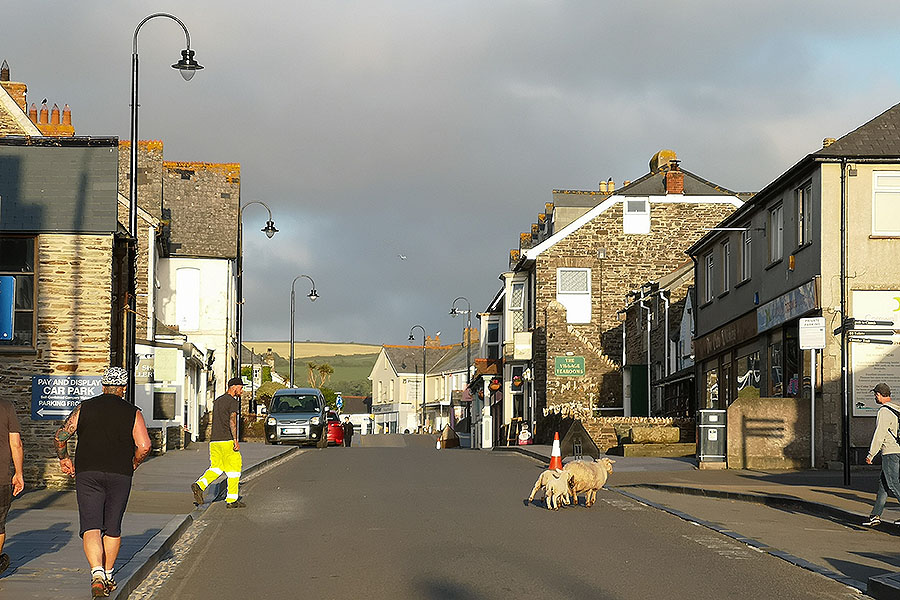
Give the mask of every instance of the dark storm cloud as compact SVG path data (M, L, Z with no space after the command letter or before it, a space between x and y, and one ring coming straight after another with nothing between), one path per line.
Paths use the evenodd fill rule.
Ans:
M141 139L164 139L166 159L241 163L243 201L263 200L272 208L280 233L270 241L257 233L265 214L245 214L245 339L288 338L290 279L302 272L313 276L322 297L318 302L298 301L297 339L403 343L412 324L420 323L446 340L459 340L461 323L446 316L452 299L463 294L481 311L496 291L509 252L556 188L595 189L598 181L633 179L645 174L650 156L664 146L677 150L687 169L740 192L758 189L829 137L838 137L900 100L897 67L883 57L900 55L894 28L900 8L893 2L873 2L866 11L850 11L840 2L547 2L535 0L442 3L371 2L159 3L153 9L174 12L189 26L197 59L207 67L188 85L167 67L178 59L184 36L175 24L154 20L141 31ZM29 96L71 105L78 134L127 136L132 32L149 10L142 3L85 1L55 5L53 20L23 3L6 8L3 54L16 77L29 83Z

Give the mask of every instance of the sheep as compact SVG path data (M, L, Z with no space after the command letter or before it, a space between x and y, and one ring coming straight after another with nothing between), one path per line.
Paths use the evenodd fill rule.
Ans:
M613 472L612 464L616 461L604 457L595 462L573 461L565 465L564 471L571 475L570 491L574 500L574 504L578 505L578 493L585 492L585 506L589 507L593 505L596 499L596 493L606 482L609 474Z
M564 470L554 469L556 470L546 470L542 472L536 481L533 489L528 499L524 501L526 507L532 501L540 489L544 488L545 505L549 508L557 507L560 500L566 504L570 504L569 490L571 486L571 477L567 475L563 476ZM558 483L564 484L565 489L561 488Z

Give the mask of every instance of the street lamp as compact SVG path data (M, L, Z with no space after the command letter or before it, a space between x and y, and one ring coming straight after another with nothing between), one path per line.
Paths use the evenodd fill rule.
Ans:
M242 222L243 210L252 205L257 204L261 205L268 211L268 219L265 226L261 229L270 240L278 230L275 228L271 211L267 205L261 201L251 201L239 207L237 243L237 317L237 370L239 376L241 371L242 351L242 326L243 304L242 277L243 252L242 245ZM226 372L225 378L226 380L230 378Z
M311 289L307 296L312 303L319 297L317 293L315 284L312 278L307 275L299 275L293 279L291 286L291 297L290 342L290 364L289 387L294 388L294 339L295 293L294 285L298 279L303 278L308 279L311 285Z
M424 432L425 418L425 412L426 396L425 392L426 382L426 341L427 337L425 329L423 326L417 324L411 328L409 336L409 341L415 341L413 331L417 328L422 329L423 340L422 344L423 362L422 375L423 373L422 392L421 430L420 431Z
M450 316L454 318L460 313L465 312L467 321L463 336L466 348L466 379L467 389L471 382L471 369L470 346L471 324L471 306L469 300L465 297L460 296L453 301L451 308L449 312ZM465 300L467 307L466 311L461 311L456 308L456 303L461 300ZM469 427L471 423L470 407L467 402L466 409L468 416Z
M138 242L137 219L138 196L137 181L138 106L138 74L139 70L138 35L141 28L147 21L157 17L165 17L176 21L184 30L186 41L186 49L182 51L182 59L171 66L179 70L186 81L190 80L197 71L204 68L194 60L194 51L190 49L190 35L184 23L176 17L167 13L154 13L143 19L136 27L133 38L131 106L129 192L129 231L134 243L133 252L129 265L129 290L126 314L125 365L128 375L126 397L132 404L136 403L135 393L136 293L137 257Z

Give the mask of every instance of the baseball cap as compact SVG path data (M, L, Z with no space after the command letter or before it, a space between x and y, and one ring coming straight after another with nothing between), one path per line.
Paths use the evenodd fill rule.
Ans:
M234 377L230 379L229 379L226 386L230 387L234 386L239 385L243 386L243 381L241 377Z
M891 389L887 384L883 383L879 383L870 391L880 394L881 396L888 397L891 395Z

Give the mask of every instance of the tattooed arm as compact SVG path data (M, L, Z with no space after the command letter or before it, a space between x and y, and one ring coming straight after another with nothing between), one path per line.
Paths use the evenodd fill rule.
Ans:
M54 438L57 456L60 461L60 467L63 473L74 476L74 466L68 455L68 442L75 433L77 429L78 419L80 412L80 404L68 416L61 427L56 432Z
M239 446L237 426L237 413L233 412L230 415L230 422L229 422L231 434L233 439L233 447L235 452L239 451Z
M135 454L133 458L133 466L135 470L143 461L149 453L152 446L146 427L142 412L140 410L136 411L135 420L133 428L133 437L135 444Z

